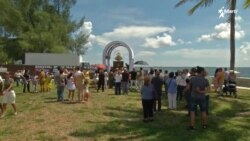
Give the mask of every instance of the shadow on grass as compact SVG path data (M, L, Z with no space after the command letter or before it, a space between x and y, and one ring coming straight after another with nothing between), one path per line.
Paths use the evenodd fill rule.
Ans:
M56 100L50 100L48 101L44 101L44 103L49 103L47 104L52 103L58 103L58 101Z
M64 101L66 102L62 102L62 104L81 104L81 103L74 101Z
M111 119L108 121L100 121L92 122L95 126L93 130L88 130L84 128L79 128L74 131L69 135L71 136L84 139L85 138L90 138L96 140L106 140L113 141L118 140L127 141L138 140L161 141L168 141L166 140L180 141L184 140L189 141L193 140L212 141L223 141L243 139L248 134L246 133L250 130L250 126L248 126L250 119L239 120L235 121L235 119L240 117L239 113L242 113L242 111L249 111L249 105L240 102L236 100L220 99L213 98L211 110L213 111L216 107L222 106L222 110L217 111L212 113L209 117L208 129L202 129L200 124L202 120L197 116L196 123L197 130L191 131L185 130L189 122L189 117L187 117L185 112L181 110L173 111L168 110L164 110L159 113L155 114L155 121L150 123L144 123L142 120L142 108L134 107L133 109L125 107L125 108L120 106L116 107L108 106L104 109L108 109L103 114ZM223 103L229 103L231 108L223 108ZM184 106L181 102L180 108Z
M55 97L47 97L43 99L47 100L57 100L57 98Z

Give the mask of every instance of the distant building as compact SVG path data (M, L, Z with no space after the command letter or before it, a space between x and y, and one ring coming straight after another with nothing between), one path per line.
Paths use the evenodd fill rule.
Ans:
M81 65L82 61L82 57L74 54L66 54L48 53L25 53L25 65L45 66L77 66Z

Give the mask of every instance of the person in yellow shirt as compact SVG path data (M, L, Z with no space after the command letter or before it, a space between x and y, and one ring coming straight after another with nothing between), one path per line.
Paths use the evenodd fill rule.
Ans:
M49 73L46 73L45 77L45 81L44 85L45 87L45 91L48 92L51 90L52 84L51 82L52 78L51 78Z
M217 85L218 85L217 91L220 97L221 96L223 95L223 91L221 90L223 90L223 86L225 77L225 73L222 68L219 68L217 73L216 74Z
M89 95L90 97L89 91L90 77L89 70L87 69L83 71L83 75L85 79L84 84L85 88L83 89L85 89L84 93L83 98L84 101L88 101Z
M44 69L42 69L39 75L40 91L43 92L45 92L45 77L46 75Z

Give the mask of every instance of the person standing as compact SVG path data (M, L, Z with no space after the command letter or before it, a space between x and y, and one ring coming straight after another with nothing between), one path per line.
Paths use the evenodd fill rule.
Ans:
M101 88L103 93L104 91L105 79L105 75L103 70L101 70L99 71L98 82L98 86L97 91L98 93Z
M177 107L176 103L177 89L177 84L175 79L174 78L174 72L170 72L169 75L169 77L166 82L166 87L168 94L168 105L169 109L176 109Z
M129 78L129 74L126 69L125 67L123 74L122 72L122 85L121 83L122 87L123 94L128 94L128 90Z
M50 92L51 90L51 86L50 86L52 79L52 78L49 72L45 73L45 80L44 84L45 92Z
M142 87L144 82L144 72L143 68L140 68L138 79L138 83L139 91Z
M68 99L72 101L74 100L74 94L76 87L75 86L73 74L74 73L70 72L67 77L67 83L68 95Z
M169 76L168 71L169 70L165 70L164 75L164 80L163 78L164 85L166 85L166 82ZM167 94L167 90L165 86L165 93Z
M22 75L20 70L19 69L16 73L15 71L14 78L16 82L16 86L19 87L19 85Z
M59 102L63 102L64 100L64 96L65 82L66 78L65 80L65 75L63 74L63 70L59 70L59 76L58 74L56 81L57 79L56 85L57 83L57 101Z
M216 74L216 78L218 86L217 91L219 96L223 96L223 87L225 76L225 74L222 68L219 68L217 73Z
M77 92L78 100L78 102L81 102L83 99L82 94L83 96L84 82L84 76L82 72L80 71L80 67L76 67L76 71L74 75L74 79Z
M90 96L89 88L90 82L90 77L89 70L87 69L85 70L84 70L83 74L85 79L84 83L84 87L85 91L84 92L83 99L84 101L88 101L88 99Z
M148 76L147 75L144 79L144 84L141 89L140 91L142 100L143 112L144 118L144 122L153 121L153 104L154 100L153 100L155 95L155 91L153 85L151 85L150 80Z
M23 93L26 93L26 88L29 93L30 91L30 77L29 70L26 69L24 75L23 76L24 82Z
M110 71L108 75L108 85L109 89L112 89L114 85L114 80L115 82L114 77L114 72L112 71Z
M134 70L130 72L131 79L130 82L130 86L131 88L135 88L136 90L137 86L137 71L136 73L135 68L132 69Z
M35 71L31 77L32 91L33 93L37 93L37 87L38 81L38 77L36 73Z
M181 101L183 96L183 92L186 86L186 73L184 73L184 71L178 75L176 79L177 87L177 100L180 100Z
M186 79L186 86L184 90L186 102L187 103L186 105L188 112L188 116L190 116L190 111L191 113L190 109L191 111L190 107L191 109L191 92L190 79L194 77L195 75L196 77L196 68L191 68L190 73L190 75L188 79ZM195 108L195 112L197 116L197 108Z
M207 107L205 95L207 91L209 88L209 83L207 79L205 79L206 73L205 69L202 67L197 67L197 72L198 74L194 77L190 79L191 93L191 117L189 129L192 130L196 129L195 128L195 113L196 107L198 104L202 113L202 125L204 129L207 128L207 115L206 110L207 112Z
M46 74L44 70L45 69L41 69L41 71L39 75L40 91L41 92L43 92L41 93L45 92L45 84L46 78Z
M105 89L108 89L108 86L109 76L107 71L104 71L105 80L105 84L103 85L105 85Z
M17 115L17 110L15 102L16 98L16 95L14 90L13 89L13 85L14 81L10 76L9 72L6 72L5 75L5 80L3 82L3 93L2 91L3 96L2 105L3 103L2 108L2 112L0 116L2 119L5 115L5 113L7 108L7 104L11 104L13 108L14 112L14 115Z
M115 80L115 95L120 95L121 93L121 84L122 76L120 70L117 70L115 73L115 78L114 76Z
M160 73L161 72L157 71L155 77L152 78L151 83L154 87L156 93L156 97L155 98L153 107L154 111L161 111L161 104L162 90L163 80L160 75ZM158 105L158 108L156 108L156 105Z

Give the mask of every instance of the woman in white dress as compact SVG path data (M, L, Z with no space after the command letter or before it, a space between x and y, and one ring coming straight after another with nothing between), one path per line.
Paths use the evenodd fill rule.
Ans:
M67 76L67 88L69 92L68 95L69 100L72 100L73 102L74 98L74 94L76 87L75 85L73 73L72 72L68 74L70 75Z

